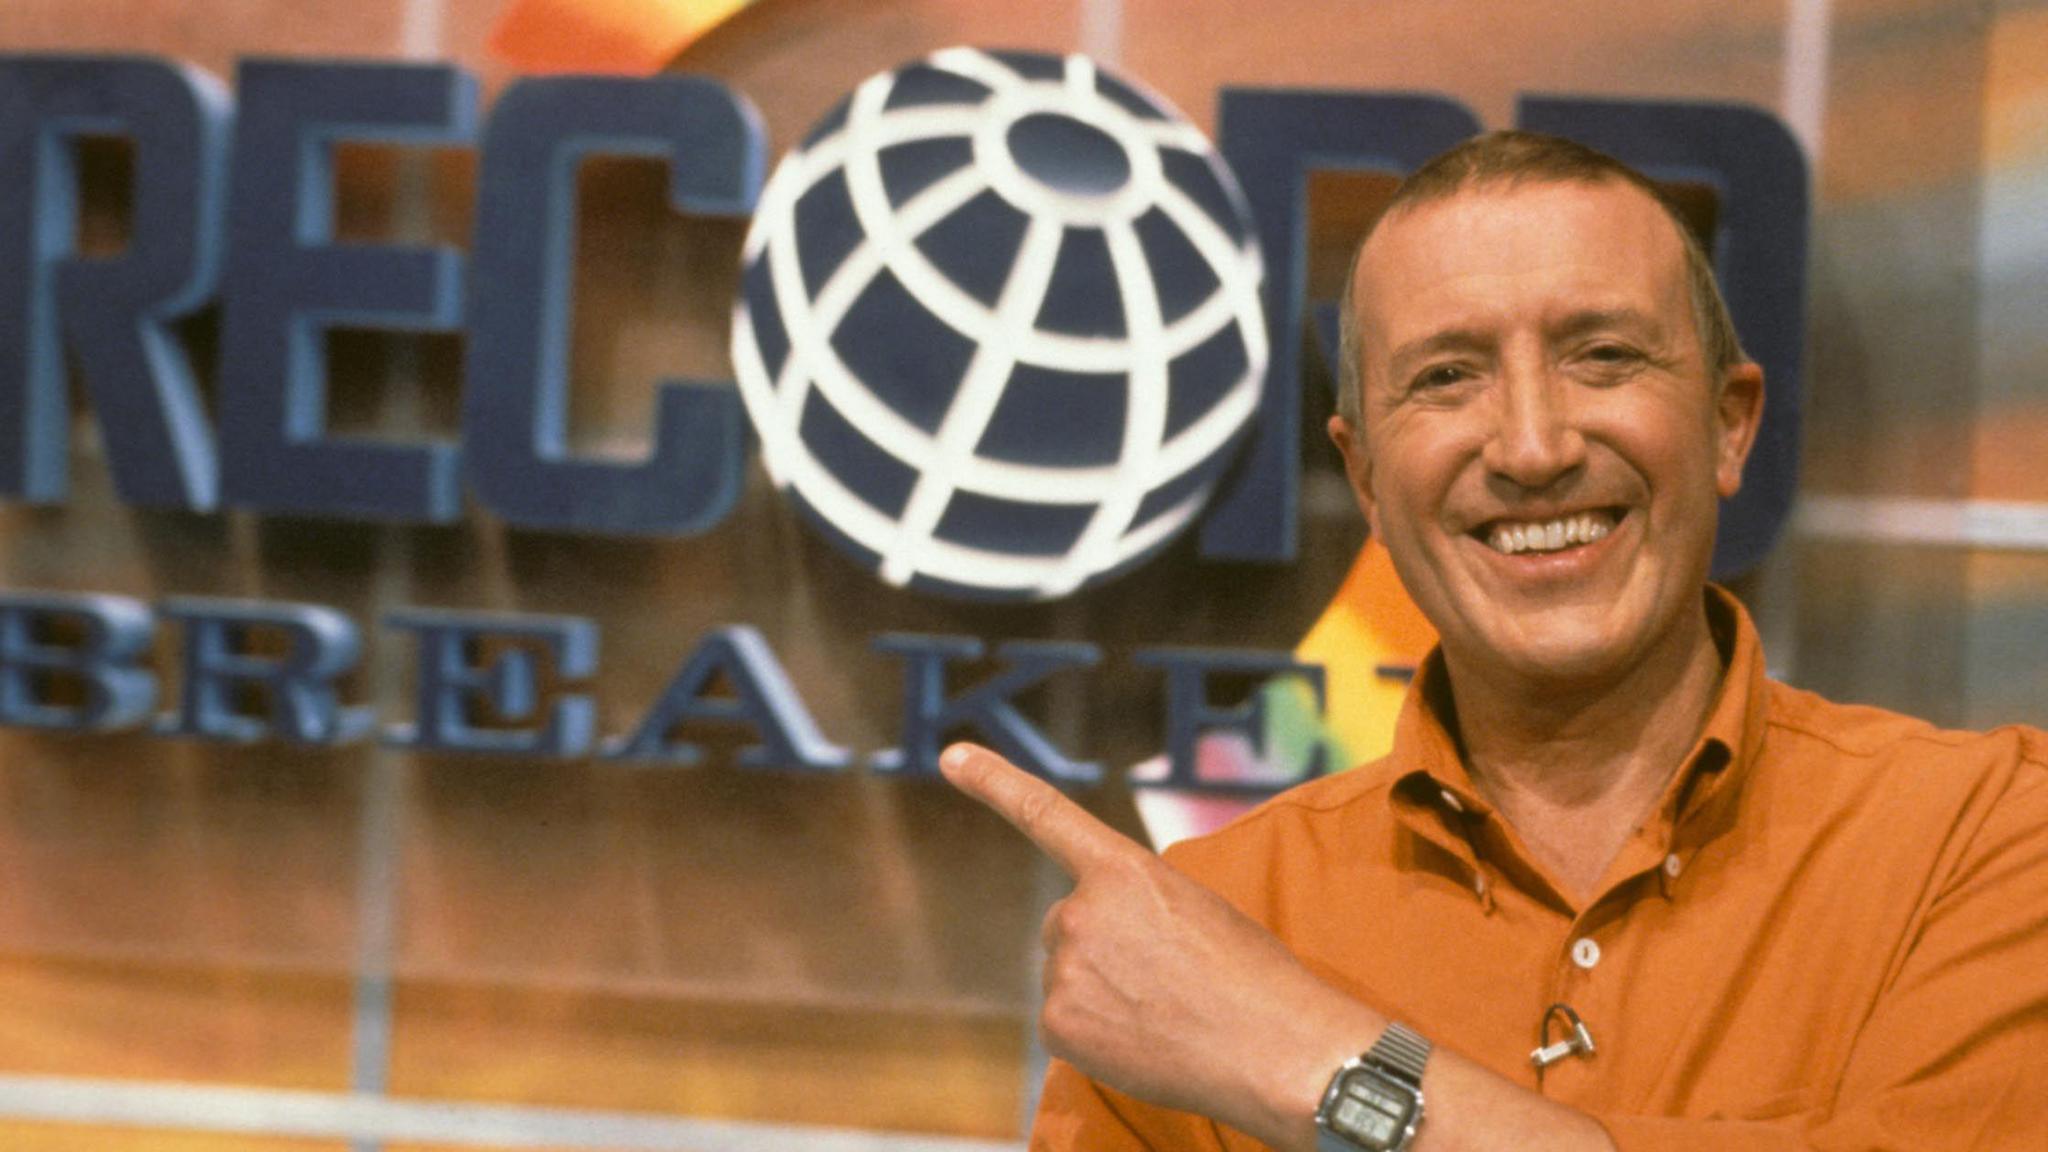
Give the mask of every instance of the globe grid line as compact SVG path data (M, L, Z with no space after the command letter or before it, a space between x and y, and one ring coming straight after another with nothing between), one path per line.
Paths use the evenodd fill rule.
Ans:
M1198 129L1182 120L1141 118L1102 94L1093 61L1068 55L1058 79L1028 77L980 51L950 48L921 62L985 86L989 94L963 106L886 105L899 73L871 77L850 96L843 122L787 157L771 179L742 253L748 268L760 259L787 348L771 381L745 292L734 302L734 373L754 415L771 481L796 490L821 518L875 556L883 580L899 586L921 575L963 587L1055 598L1145 555L1185 528L1214 491L1215 474L1132 526L1143 503L1195 469L1220 465L1220 455L1256 411L1269 347L1262 314L1260 253L1243 217L1242 199ZM970 342L973 349L934 432L927 432L874 392L841 356L833 335L885 271L928 317ZM1124 376L1122 437L1113 464L1068 466L980 456L978 448L1019 364L1068 373ZM1042 112L1080 121L1106 134L1128 158L1128 179L1104 196L1068 192L1020 169L1004 134L1022 118ZM990 308L931 263L919 240L987 190L1025 216L1024 236ZM1090 508L1084 524L1059 555L986 548L933 535L958 492L1028 503ZM1125 320L1122 338L1042 330L1037 326L1069 228L1100 231ZM809 447L801 420L812 391L852 430L915 476L899 515L872 506ZM843 179L859 234L809 299L795 211L812 189L834 176ZM1215 277L1215 287L1170 324L1165 323L1157 273L1133 222L1156 207ZM1234 329L1246 366L1171 437L1165 436L1171 364L1228 329ZM892 207L880 157L897 144L940 138L965 139L972 159ZM1168 147L1204 162L1239 215L1240 243L1204 206L1165 176L1160 154Z
M1068 96L1076 100L1087 101L1099 100L1100 96L1096 89L1097 73L1093 60L1085 55L1076 53L1065 56L1063 63L1062 82Z
M870 236L882 236L891 240L895 240L912 230L899 230L899 228L892 228L887 221L887 217L881 217L878 212L877 215L871 215L866 222L866 227ZM1208 217L1198 209L1194 209L1193 203L1184 203L1184 205L1178 205L1178 207L1184 207L1184 209L1192 209L1192 214L1204 221L1204 231L1213 233L1215 238L1221 239L1221 230L1214 230L1214 225L1208 222ZM885 92L882 92L876 88L871 88L866 92L862 92L860 100L860 105L867 105L871 109L875 102L879 102L880 96L885 96ZM868 400L868 396L864 393L864 389L850 389L850 396L857 396L862 400ZM894 446L884 442L880 447L885 447L885 451ZM1180 196L1177 190L1174 199L1180 199L1182 202L1187 200ZM877 412L887 412L887 408L881 408L881 406L877 406ZM850 117L850 127L845 130L852 134L852 117ZM862 168L867 168L872 171L870 164L862 164ZM1102 471L1109 471L1114 477L1114 469L1102 469ZM1135 508L1135 500L1130 500L1129 504ZM1213 332L1206 332L1202 338L1205 338ZM825 324L825 328L830 329L832 324ZM854 173L854 169L850 165L849 171ZM897 539L901 539L901 533L897 533ZM797 310L786 310L786 312L797 312ZM1221 324L1217 324L1214 328L1221 328ZM858 209L858 199L856 199L856 209ZM1229 264L1223 264L1226 270ZM852 262L852 258L848 258L848 262ZM893 416L893 412L889 412L889 416ZM1130 484L1126 484L1126 488L1130 488ZM1153 363L1157 363L1154 356ZM1186 216L1186 211L1181 214ZM866 433L866 428L861 429ZM870 205L870 211L872 211L872 205ZM948 281L948 287L950 287L950 281ZM903 453L897 453L897 455L903 455ZM836 359L836 357L831 357L831 359ZM890 134L895 136L895 133ZM815 180L815 175L812 179ZM879 175L876 179L879 180ZM855 425L858 426L858 421ZM1180 453L1175 454L1180 456ZM1151 469L1146 470L1151 472ZM1039 497L1042 498L1042 493ZM1097 522L1100 523L1100 518ZM887 524L887 521L882 522ZM881 525L876 526L881 528Z
M1044 590L1050 596L1064 595L1076 588L1091 572L1110 566L1102 561L1113 554L1116 542L1128 532L1139 505L1152 488L1146 481L1162 445L1167 414L1167 360L1158 354L1163 324L1151 270L1132 227L1124 221L1103 226L1113 268L1125 306L1127 341L1134 349L1151 349L1151 357L1134 357L1135 365L1128 377L1128 403L1117 467L1125 477L1097 506L1087 527L1065 557L1059 578Z
M994 591L1023 591L1042 586L1060 567L1057 559L1020 556L934 538L927 542L927 571L936 574L947 572L986 573L982 585ZM791 485L817 505L831 505L844 519L833 522L855 540L883 539L894 530L894 522L868 504L807 452L789 460ZM1178 533L1206 502L1207 491L1196 491L1124 536L1116 549L1116 564L1124 564L1147 552ZM766 376L755 346L743 344L738 355L757 373Z
M910 286L933 294L919 299L962 335L978 341L995 336L991 311L957 287L909 245L904 254L913 264L889 269ZM801 156L802 174L785 165L763 193L760 214L788 214L817 181L846 169L853 158L844 127ZM1240 249L1200 206L1171 184L1162 182L1156 204L1185 232L1222 279L1238 253L1256 256L1256 247ZM1087 373L1110 373L1130 370L1130 357L1120 345L1095 338L1040 332L1033 334L1041 352L1031 360L1048 368ZM1168 327L1167 351L1175 357L1203 342L1232 320L1247 303L1214 294ZM918 132L887 131L883 142L861 152L876 155L890 146L941 135L952 122L971 123L973 118L952 113L945 117L922 117ZM911 215L926 216L920 201L936 189L937 184L906 203L885 233L892 238L915 237L941 220L934 219L916 229L905 226ZM1256 306L1257 276L1236 277ZM882 125L920 110L889 113ZM749 245L748 259L754 258L765 239ZM778 304L802 304L800 296ZM954 175L963 177L975 171L969 167ZM985 180L975 190L992 188Z
M958 486L950 478L978 464L976 449L1019 357L1007 350L1032 339L1067 225L1055 212L1034 213L995 308L1000 335L975 342L977 351L941 425L936 459L922 468L883 560L880 575L891 583L905 583L917 572L914 553L929 539ZM1125 420L1123 451L1107 472L1111 494L1096 502L1087 527L1041 595L1059 595L1071 590L1125 531L1146 489L1140 486L1164 422L1164 369L1156 352L1158 325L1156 297L1133 283L1133 263L1146 264L1127 223L1117 222L1111 253L1126 304L1139 312L1141 340L1132 341L1134 362L1144 368L1130 374L1131 409ZM889 214L877 147L850 148L845 165L852 201L864 235L888 234ZM994 134L1044 103L1012 98L1033 88L1021 85L997 91L974 139L975 156L986 166L995 157L1010 160ZM878 87L853 101L844 130L850 141L869 139L886 93ZM1078 85L1093 99L1096 74L1086 58L1069 56L1066 67L1066 87L1071 94ZM1154 154L1151 166L1134 168L1155 200L1164 181ZM951 286L911 243L904 253L917 270ZM892 259L886 262L918 299L929 299L931 291L920 292ZM1023 111L1001 107L1008 102L1021 104Z
M884 550L881 576L890 583L905 584L918 569L911 552L928 540L957 488L951 477L974 453L1017 360L1004 339L979 344L942 422L937 439L935 459L922 468L904 513L898 518L889 549ZM1009 329L1028 328L1045 300L1063 230L1058 223L1040 219L1032 220L999 298L998 315Z
M756 204L756 213L787 210L822 177L830 174L845 161L847 150L852 146L843 127L799 150L791 152L771 176ZM978 119L974 112L946 108L918 107L894 110L877 123L876 151L926 139L969 136ZM768 233L756 229L743 241L742 260L750 263L767 243Z
M845 257L814 302L803 299L801 270L795 246L784 245L771 252L778 305L784 316L813 320L815 324L787 325L817 339L802 339L802 354L787 362L775 385L776 431L792 428L809 388L814 384L857 429L906 464L935 449L930 436L875 399L850 373L820 331L834 332L847 311L892 255L909 254L931 273L926 291L958 293L966 307L985 314L986 310L922 261L912 240L988 185L969 167L924 191L893 218L880 214L863 216L866 239ZM863 210L863 182L855 176L852 153L839 162L847 172L857 214ZM886 98L886 88L866 84L856 99L871 106ZM771 208L791 214L800 195L779 199ZM796 447L794 431L780 437L784 452ZM1021 494L1031 488L1028 477L1017 486ZM880 197L879 174L875 173L875 194ZM820 177L811 173L805 189ZM1093 499L1084 493L1075 504Z
M980 585L995 590L1030 590L1044 587L1057 577L1062 560L998 552L933 537L925 542L927 564L920 570L935 575L962 573L978 575ZM796 488L820 507L830 501L847 519L833 522L857 540L885 538L894 528L894 521L875 510L808 454L790 463ZM1119 565L1136 558L1177 534L1206 502L1207 492L1198 490L1127 534L1117 543L1114 563Z
M976 161L986 169L999 194L1030 216L1051 215L1068 224L1101 226L1112 220L1130 220L1155 201L1166 183L1158 153L1140 131L1135 117L1090 88L1075 96L1071 81L1079 56L1067 57L1067 79L1057 83L1026 83L995 93L986 103L972 139ZM1004 141L1010 126L1035 113L1047 113L1080 119L1109 137L1122 152L1131 169L1124 184L1106 196L1079 196L1046 187L1020 170Z
M997 338L974 340L974 353L931 441L932 458L919 467L911 493L885 544L878 548L882 580L899 586L917 574L916 550L931 538L956 489L951 477L973 455L1016 364L1012 340L1029 328L1044 302L1064 228L1033 217L992 312ZM915 284L912 278L952 283L933 269L914 243L923 230L907 234L895 226L880 170L880 147L867 146L895 79L893 73L862 84L850 105L843 133L851 143L843 167L850 199L865 243L878 245L881 262L917 300L930 299L936 284ZM894 454L895 445L884 441L880 446ZM824 329L837 331L836 319Z
M874 438L877 425L891 429L886 442L916 441L925 435L858 386L829 344L829 337L887 256L884 247L863 244L850 252L814 301L805 299L798 251L790 244L768 249L771 284L791 345L781 372L770 383L763 365L758 377L740 372L743 396L752 396L764 409L777 413L771 428L761 430L765 442L772 438L782 452L802 451L793 427L806 394L814 384L842 409L864 433ZM985 187L972 170L967 170L934 186L922 200L926 211L940 219ZM743 315L742 300L734 306Z
M1199 129L1188 123L1138 121L1137 128L1155 147L1172 149L1201 157L1206 155L1208 142Z
M932 277L905 276L900 265L890 271L930 293L914 293L937 314L940 295L959 295L964 307L985 315L989 312L925 262L912 241L986 186L969 168L945 178L910 201L895 219L876 218L874 237L851 250L814 302L804 300L797 251L789 245L775 251L777 301L784 315L819 321L816 327L831 332L878 271L890 266L889 253L904 252ZM789 426L809 387L816 385L855 427L897 458L909 464L934 448L930 436L879 402L857 382L826 338L803 340L804 355L787 363L775 386L781 411L776 428ZM1084 469L1049 469L1015 462L974 459L955 485L982 494L1074 504L1098 502L1115 482L1117 465ZM1237 304L1219 290L1167 329L1171 335L1163 341L1165 357L1176 358L1239 318L1241 311L1259 306L1256 287L1239 280ZM1147 487L1170 481L1195 464L1225 438L1239 406L1255 406L1255 395L1239 400L1233 388L1228 412L1213 411L1175 438L1162 458L1168 462L1163 473L1145 476ZM1213 262L1235 249L1202 209L1171 186L1160 202L1173 220L1184 221L1197 250ZM1148 361L1125 346L1107 367L1127 373ZM1242 324L1255 364L1266 356L1262 327ZM1066 368L1048 356L1027 354L1017 358L1045 367ZM1045 334L1034 331L1020 339L1043 350ZM983 344L995 337L987 332L962 331L962 335ZM793 212L794 198L782 206Z
M927 57L924 63L982 84L996 93L1016 88L1030 82L1010 67L986 52L969 47L959 46L940 50Z
M794 245L783 245L770 252L775 294L792 342L791 352L774 384L778 428L793 428L808 390L816 386L860 431L899 459L912 462L904 453L929 450L930 436L881 402L861 386L830 344L830 336L879 272L887 267L891 250L899 246L899 232L893 226L878 240L864 241L849 252L813 301L805 299L798 251ZM919 198L919 218L929 215L932 226L987 187L970 168L959 174L941 181ZM918 222L907 213L898 218Z
M916 107L891 110L869 120L859 140L852 139L852 113L847 123L790 160L800 160L803 178L787 185L787 203L776 203L781 179L772 179L762 198L761 212L786 212L821 179L849 167L857 152L865 161L898 144L952 134L971 138L982 116L973 112ZM904 255L914 263L909 276L892 264L890 270L957 331L978 342L997 336L990 309L965 294L911 246ZM1162 176L1154 187L1153 201L1181 227L1219 276L1232 269L1239 252L1257 258L1256 245L1240 249L1205 211ZM1084 373L1127 372L1132 365L1113 342L1042 332L1033 334L1045 353L1030 360L1045 367ZM1168 353L1177 357L1212 336L1247 303L1213 297L1169 327ZM1091 93L1093 105L1120 119L1126 130L1202 158L1200 132L1188 125L1156 124L1133 119L1119 107ZM885 75L866 80L851 99L878 104L886 101L892 77ZM756 230L744 255L752 260L768 233ZM909 229L893 222L885 233L921 235L925 228ZM1253 307L1258 307L1256 273L1245 278ZM1030 85L1004 70L1008 89ZM917 201L914 197L898 214L906 218ZM950 50L988 60L968 50ZM775 173L778 178L790 169L786 166Z
M820 376L817 383L857 426L868 422L858 418L867 410L872 410L872 419L890 430L874 437L884 449L897 449L896 441L911 441L892 453L900 457L913 456L929 442L926 435L852 383L852 377L829 349L821 357L832 370ZM1017 471L1013 481L960 485L995 494L1047 498L1046 481L1070 477L1081 469L1044 469L1012 462L980 462L982 469L994 475ZM1088 484L1077 486L1073 493L1060 493L1061 502L1086 503L1100 498L1103 489L1095 481L1116 471L1112 465L1087 470ZM1210 447L1210 436L1199 434L1193 425L1174 440L1174 457L1203 453ZM783 390L784 401L792 408L801 400L802 373L795 373ZM1156 483L1173 478L1197 461L1174 461L1164 474L1147 474L1147 482ZM843 316L848 299L840 299L837 307L822 307L812 315L834 321ZM1224 424L1213 415L1203 418L1202 424ZM841 390L830 386L835 382L846 386L842 396L831 395ZM861 430L872 434L880 429L866 427Z

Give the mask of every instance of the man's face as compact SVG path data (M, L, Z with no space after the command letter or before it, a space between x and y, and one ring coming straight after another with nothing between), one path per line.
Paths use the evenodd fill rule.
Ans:
M1679 235L1660 207L1638 190L1615 181L1476 188L1383 221L1360 260L1355 292L1361 336L1362 438L1339 417L1331 423L1357 498L1414 599L1438 628L1451 663L1536 681L1592 686L1643 670L1645 660L1686 659L1704 630L1699 594L1708 570L1719 498L1734 494L1761 409L1762 380L1754 364L1712 376L1696 331Z

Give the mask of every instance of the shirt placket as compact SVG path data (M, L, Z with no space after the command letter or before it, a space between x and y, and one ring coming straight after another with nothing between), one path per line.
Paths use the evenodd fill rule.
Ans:
M1612 1052L1601 1052L1601 1036L1619 1008L1622 993L1614 976L1621 895L1612 892L1574 917L1557 945L1543 1007L1530 1032L1531 1057L1539 1090L1549 1097L1570 1100L1582 1096L1600 1077L1602 1061L1615 1058Z
M1642 830L1624 849L1624 866L1609 887L1575 916L1557 946L1545 1010L1532 1033L1532 1063L1545 1047L1573 1039L1573 1024L1583 1029L1566 1052L1553 1049L1537 1069L1537 1085L1546 1096L1567 1101L1582 1100L1600 1084L1603 1066L1628 1057L1613 1043L1601 1049L1603 1032L1613 1041L1620 1040L1620 1017L1628 991L1623 985L1629 941L1626 930L1631 912L1643 900L1672 901L1676 896L1687 861L1672 824L1661 818Z

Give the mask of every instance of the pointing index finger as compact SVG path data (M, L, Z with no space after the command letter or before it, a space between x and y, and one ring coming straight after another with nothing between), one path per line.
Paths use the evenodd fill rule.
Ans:
M1143 849L1065 797L1052 784L1013 765L991 751L972 744L954 744L940 758L941 771L952 785L1002 816L1078 881L1086 872Z

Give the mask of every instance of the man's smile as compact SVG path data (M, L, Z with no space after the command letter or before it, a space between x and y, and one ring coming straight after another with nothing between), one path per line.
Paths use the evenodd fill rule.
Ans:
M1494 551L1507 555L1527 553L1550 553L1597 542L1611 532L1623 514L1620 508L1598 508L1565 515L1539 519L1497 519L1482 525L1471 534Z

